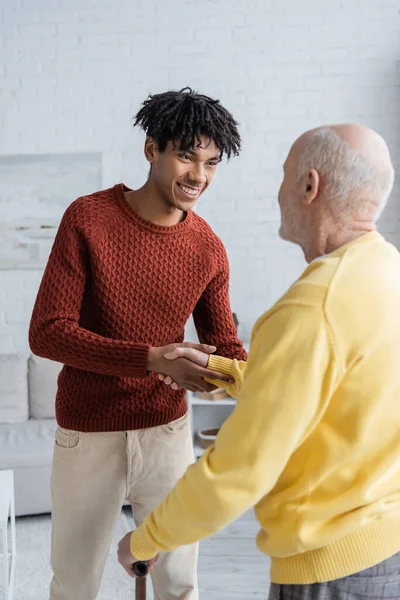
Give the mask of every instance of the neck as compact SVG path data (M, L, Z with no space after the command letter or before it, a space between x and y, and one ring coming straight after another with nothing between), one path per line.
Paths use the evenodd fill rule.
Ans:
M184 219L185 215L182 211L172 206L168 205L163 196L152 181L148 180L142 187L137 190L125 192L125 196L126 200L133 210L143 219L159 226L173 226L178 224Z
M334 228L330 231L326 230L320 230L315 236L311 237L308 241L301 244L306 260L309 263L316 258L333 252L337 249L376 229L374 222L370 221L359 221L351 224L351 226L336 223Z

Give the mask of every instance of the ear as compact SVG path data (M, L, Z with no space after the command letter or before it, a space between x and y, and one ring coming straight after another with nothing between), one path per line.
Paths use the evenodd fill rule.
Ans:
M319 173L314 169L310 169L307 174L306 177L304 195L304 203L310 205L315 199L318 195L320 191L320 185L321 183Z
M158 151L156 143L152 138L149 137L145 139L144 152L147 161L151 164L155 161Z

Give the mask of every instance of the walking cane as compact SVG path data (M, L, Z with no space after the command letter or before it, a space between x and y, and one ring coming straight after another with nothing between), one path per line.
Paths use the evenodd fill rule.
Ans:
M132 567L134 572L136 576L135 589L135 600L146 600L146 577L148 573L148 563L145 561L139 561L134 563Z

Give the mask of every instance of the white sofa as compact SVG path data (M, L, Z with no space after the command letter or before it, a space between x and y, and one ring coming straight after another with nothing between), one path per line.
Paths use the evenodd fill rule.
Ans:
M17 516L51 512L50 484L51 468L56 425L55 414L55 400L58 374L62 368L61 364L33 356L23 356L22 355L0 355L0 470L13 468L15 485L15 504Z

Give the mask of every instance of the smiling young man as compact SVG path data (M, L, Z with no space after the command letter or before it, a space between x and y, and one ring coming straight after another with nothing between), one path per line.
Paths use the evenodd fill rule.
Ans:
M224 247L207 223L190 210L211 182L221 158L239 154L241 140L233 116L217 101L186 89L179 92L169 92L148 97L134 122L146 132L145 155L151 167L147 182L135 191L122 184L76 200L64 214L42 281L31 320L30 343L34 353L65 364L58 381L56 408L58 425L53 462L52 489L53 512L51 600L95 600L114 529L124 500L131 502L135 521L139 526L193 462L193 450L184 391L168 388L158 379L157 372L169 375L184 388L196 390L209 388L203 378L228 377L205 369L185 359L169 362L163 355L183 342L185 324L192 313L200 341L227 358L245 359L246 355L236 333L229 301L229 267ZM156 600L197 599L197 545L191 545L163 556L158 569L152 575Z

